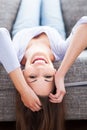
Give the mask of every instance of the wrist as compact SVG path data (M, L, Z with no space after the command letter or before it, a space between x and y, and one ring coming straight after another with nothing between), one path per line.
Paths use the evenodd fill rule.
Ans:
M56 77L62 79L64 79L65 75L62 71L58 70L57 69L55 76Z
M10 77L13 82L15 87L20 94L22 94L26 91L27 92L30 87L28 85L23 75L21 68L18 68L16 69L10 73L9 74Z

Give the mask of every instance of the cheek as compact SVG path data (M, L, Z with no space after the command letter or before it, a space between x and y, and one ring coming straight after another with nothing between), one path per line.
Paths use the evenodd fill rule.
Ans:
M52 68L49 67L46 72L47 72L51 75L55 75L56 71L56 69Z
M25 76L27 76L34 71L32 67L29 65L27 66L26 66L23 72Z

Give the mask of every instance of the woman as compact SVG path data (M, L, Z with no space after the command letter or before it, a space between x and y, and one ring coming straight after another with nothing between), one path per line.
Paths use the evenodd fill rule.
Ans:
M23 102L24 102L25 106L29 107L29 109L36 113L35 111L43 110L43 104L39 99L37 95L42 96L49 96L50 100L50 102L55 103L59 103L62 101L63 97L65 94L64 79L65 75L72 64L76 58L80 53L87 45L87 37L86 39L87 33L86 29L87 27L87 17L83 17L76 25L73 30L69 38L64 41L60 35L55 29L48 26L41 26L32 28L24 29L20 31L15 35L13 39L13 44L7 30L2 28L1 30L0 28L0 44L1 42L0 49L0 60L9 74L17 89L21 96ZM62 63L57 71L55 70L52 64L55 60L57 61L61 60L63 59ZM20 68L20 64L25 65L25 69L23 71L23 75ZM54 89L54 85L53 81L55 80L56 89L56 93L52 93ZM21 117L22 115L24 113L21 113ZM34 72L34 76L33 74L32 72ZM45 71L45 76L44 74ZM58 104L53 104L56 105Z
M25 29L24 28L23 33L19 32L15 35L13 39L13 43L11 43L10 37L7 30L2 28L1 30L2 48L1 50L3 55L5 56L5 55L11 59L8 62L8 58L3 57L6 63L1 59L2 64L4 65L6 69L14 83L18 91L22 96L22 101L24 102L25 106L23 104L20 98L21 97L17 98L18 102L17 107L17 129L20 130L31 130L35 129L39 130L51 130L55 129L56 130L63 129L63 117L64 119L63 112L63 108L62 104L54 104L50 102L49 101L48 95L49 95L51 91L53 94L54 88L54 76L56 71L52 63L54 60L54 56L51 49L49 40L48 35L51 37L49 33L50 29L51 30L51 34L52 36L53 31L55 35L55 31L54 29L47 26L42 26L44 27L37 27L29 29L29 30ZM54 22L54 18L50 19L51 17L46 16L51 21L47 23L46 17L45 16L44 18L42 14L41 20L42 19L41 25L49 24L53 26L52 22L57 28L58 20ZM23 72L24 76L21 74L20 66L19 62L23 65L25 66ZM46 6L42 6L42 10L46 11L45 10L44 7L48 6L47 5L45 0L42 2ZM55 11L50 15L57 13L57 8L53 7ZM3 50L7 50L8 47L8 51L4 52L6 54L3 54ZM36 5L40 6L39 5L36 1L36 4L35 4L35 0L34 1L34 4ZM28 37L26 37L23 41L23 35ZM35 22L34 22L33 26L37 26ZM12 62L13 56L14 58L14 62ZM27 99L27 103L25 102L25 98ZM40 19L36 18L37 22L38 21ZM25 82L24 77L25 77L27 83ZM37 120L36 124L37 125L32 125L36 122ZM26 108L27 105L30 109ZM55 4L52 4L52 6L56 4L57 5L54 1ZM31 23L29 27L32 27ZM61 36L59 36L59 39L61 39ZM49 14L50 9L47 13ZM39 1L41 0L36 0L37 1L41 2ZM40 112L35 112L35 111L39 111ZM30 9L29 7L28 5L28 9ZM26 3L26 1L23 2ZM39 10L39 8L36 9ZM58 17L56 18L55 16L56 20ZM36 16L38 15L33 15ZM22 34L25 33L27 34Z
M46 113L44 107L46 104L46 107L50 105L47 105L51 103L56 103L61 102L61 101L63 97L64 91L60 91L63 93L59 93L59 89L65 90L64 85L64 77L66 73L76 58L80 53L83 49L87 47L87 37L86 39L87 33L87 17L82 17L77 23L73 29L71 34L70 34L69 38L64 41L56 30L50 27L44 26L40 27L36 27L29 29L25 29L19 32L14 36L13 41L13 45L12 43L8 33L7 30L2 28L0 31L0 39L2 44L1 45L0 52L2 52L0 56L0 60L1 62L5 67L8 73L12 76L13 81L18 81L14 83L16 84L16 86L19 81L23 83L20 79L21 79L20 76L16 78L15 74L19 75L20 71L16 69L19 69L19 65L18 59L21 63L21 64L25 66L23 73L27 83L29 86L28 88L34 92L34 94L41 96L46 96L50 98L50 102L45 99L48 102L44 105L41 99L39 100L41 104L39 106L35 104L36 108L35 107L30 110L28 110L25 106L23 109L23 105L21 108L20 105L21 101L19 99L19 107L22 109L18 109L19 111L17 128L22 128L20 129L26 130L30 125L28 127L27 123L27 119L32 119L28 122L33 122L34 120L29 117L33 117L33 113L37 118L40 117L38 113L45 115ZM58 70L56 72L52 64L55 60L55 59L58 60L63 58L64 56L64 58ZM49 107L46 109L49 110L46 112L50 115L47 117L50 117L54 114L50 114L47 112L50 111L52 112L52 108L49 109ZM56 91L57 92L53 93L54 89L54 84L53 82L55 78L56 90ZM44 125L40 124L40 129L46 129L46 128L43 127L48 125ZM11 62L13 61L13 55L17 62L12 64ZM51 105L55 106L56 105L56 111L58 110L57 105L57 104L51 104ZM47 129L50 128L50 124L55 124L50 122L48 127ZM37 130L39 130L39 125L37 125ZM9 62L8 57L12 58ZM46 124L47 123L45 119L46 119L44 116L44 120ZM25 86L24 91L25 93L26 88ZM39 112L35 112L35 111L39 111L37 110L41 110ZM29 116L27 118L27 114L28 112ZM27 128L23 128L24 125ZM8 66L11 64L13 66ZM15 69L13 71L13 68L17 68ZM59 95L61 97L58 97L58 93ZM54 126L53 125L52 130L53 130ZM20 90L22 89L20 86ZM53 110L54 112L54 108L53 106ZM49 118L47 121L49 122ZM33 111L36 113L31 112ZM5 49L6 51L3 50ZM66 51L67 48L67 53Z
M24 28L30 28L35 26L39 26L48 25L53 27L59 31L63 36L65 36L64 31L64 25L63 25L61 12L60 5L60 1L58 0L53 1L53 0L49 1L51 0L45 1L47 0L33 0L35 1L27 0L22 0L20 6L20 8L17 15L17 19L14 25L13 30L13 35L17 33L20 30ZM4 49L5 50L7 50L7 48L9 48L7 52L5 51L4 55L3 53L2 54L1 58L2 56L4 59L3 55L8 56L8 52L10 52L12 51L12 54L9 54L9 57L10 61L6 62L5 64L9 63L8 64L8 66L12 66L11 64L15 62L15 64L13 64L13 69L9 70L7 70L7 66L5 67L10 76L14 83L18 91L21 95L21 98L25 105L26 106L34 111L36 111L40 110L41 103L40 103L39 99L26 82L24 78L20 68L20 64L18 62L17 56L15 56L14 51L11 47L11 40L10 39L8 35L8 37L7 40L5 40L5 37L6 31L7 33L9 35L8 32L6 30L5 34L3 34L3 42L8 40L7 46L10 46L5 48L5 46L1 48L1 53ZM3 33L4 33L2 30L1 28L1 33ZM12 56L13 58L14 56L14 61L11 61L13 60ZM61 31L61 27L62 29L62 34ZM3 62L2 64L5 66ZM3 46L5 44L4 42ZM21 76L20 77L20 78L17 77ZM28 99L32 98L31 99L31 100ZM50 7L49 5L50 2ZM59 24L60 26L57 25ZM12 57L10 58L11 55ZM6 61L6 56L5 59ZM8 57L7 58L8 60Z
M73 63L76 58L82 51L87 46L86 42L84 44L84 41L86 41L86 37L85 38L86 32L86 25L87 17L83 17L76 25L76 26L78 25L77 29L75 26L74 30L75 30L73 34L71 33L70 37L65 41L62 39L58 32L55 33L55 31L52 32L51 34L52 38L54 38L56 37L56 42L58 42L58 48L54 48L54 53L55 51L59 53L59 59L61 59L63 58L61 65L55 75L56 93L55 95L51 94L49 95L51 103L52 102L57 103L62 101L63 97L65 94L64 78L68 70ZM7 30L2 28L0 30L0 59L1 63L2 63L9 74L12 80L15 85L16 89L17 89L21 96L21 98L25 105L33 111L37 111L41 109L41 104L39 99L32 89L29 86L26 82L22 73L16 52L15 53L14 47L11 41L11 39ZM15 41L16 38L18 34L14 37L13 41ZM67 47L67 45L70 44L68 50ZM64 43L63 46L62 46L61 42ZM61 52L61 47L64 51L64 53L62 50ZM56 0L54 3L56 3L55 5L57 5ZM80 40L80 37L81 39L83 35L83 39ZM54 35L52 37L53 32L54 32ZM52 30L55 30L55 29L52 28ZM47 41L48 41L48 37L47 36ZM42 2L46 2L45 0ZM55 55L56 57L55 53L52 55ZM47 35L45 35L46 38ZM82 36L79 36L80 34ZM54 42L55 40L55 39L53 40ZM28 40L27 44L29 42ZM66 51L66 54L65 56L65 53ZM31 100L28 99L32 98L31 99ZM79 25L82 24L84 25ZM22 35L23 37L23 32ZM57 33L57 38L56 35ZM67 53L66 50L66 48L67 50ZM41 0L37 0L39 1ZM64 55L64 59L63 57ZM36 2L37 4L37 1ZM40 31L40 28L39 29ZM79 40L78 38L79 37ZM75 44L76 43L78 44Z

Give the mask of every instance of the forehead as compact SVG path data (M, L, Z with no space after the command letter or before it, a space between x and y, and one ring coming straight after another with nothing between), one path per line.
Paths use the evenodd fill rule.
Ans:
M46 96L48 96L50 93L54 88L54 81L48 82L44 80L38 80L35 82L29 83L29 85L34 91L37 95Z

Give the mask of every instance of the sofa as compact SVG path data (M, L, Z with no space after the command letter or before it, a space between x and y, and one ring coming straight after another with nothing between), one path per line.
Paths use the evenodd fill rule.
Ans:
M66 108L65 115L65 119L68 120L86 120L87 118L87 50L84 50L78 57L74 63L69 70L65 78L65 80L66 94L64 98L65 102L65 110ZM0 121L15 121L16 113L15 109L16 105L16 90L13 84L3 66L0 63ZM72 28L78 19L83 16L86 15L87 11L87 1L85 0L72 0L74 1L66 0L60 0L61 10L63 17L66 34L66 38L68 36L71 31ZM20 6L21 0L0 0L0 27L3 27L1 26L8 28L9 32L11 32L15 20ZM55 62L54 65L57 70L58 68L61 63L62 62Z

